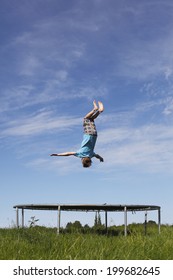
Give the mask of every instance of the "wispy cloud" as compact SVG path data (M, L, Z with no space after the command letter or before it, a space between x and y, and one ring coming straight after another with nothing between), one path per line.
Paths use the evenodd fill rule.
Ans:
M106 169L110 171L111 170L122 167L135 168L139 171L148 172L173 172L172 163L173 165L173 150L171 142L172 142L173 132L172 126L168 126L152 124L153 125L144 125L139 128L129 127L111 129L103 131L100 136L98 143L98 148L105 156L105 161Z
M23 118L22 120L20 119L13 120L6 123L6 127L5 129L1 131L1 137L5 137L13 136L11 137L19 136L17 137L23 136L27 136L32 135L32 136L48 132L46 131L59 130L63 130L68 129L73 126L78 125L82 122L80 118L70 117L60 117L62 116L57 117L53 117L50 112L42 112L42 113L32 116Z
M110 95L109 83L114 85L114 79L118 77L146 82L151 81L161 75L170 82L173 70L173 52L171 47L173 40L172 28L167 33L162 32L158 34L156 28L157 24L154 21L152 26L146 25L146 32L140 33L140 29L144 29L142 18L143 19L148 15L150 24L152 21L152 14L148 14L149 10L154 14L155 0L148 3L136 3L135 8L127 2L126 4L115 4L112 0L110 6L101 1L94 1L93 7L95 12L88 14L89 6L84 3L79 1L77 6L72 4L71 9L58 10L58 14L45 19L39 18L31 23L28 29L20 32L17 36L13 36L13 40L6 46L6 56L12 52L16 58L11 64L15 78L15 83L1 87L1 93L2 103L1 110L10 110L35 105L52 102L57 99L88 98L107 96ZM160 4L163 8L169 4L171 11L172 7L170 2L165 4ZM134 26L139 26L136 33L132 32ZM173 23L168 13L169 24ZM130 25L128 24L131 17L133 20ZM165 10L165 17L167 12L169 10Z
M20 110L29 108L36 105L43 109L47 105L47 108L56 101L58 105L60 102L65 100L70 102L81 99L93 100L96 98L103 98L107 96L108 92L107 88L103 85L94 85L94 83L81 85L80 84L75 86L71 81L67 80L68 74L66 71L62 70L62 71L55 72L53 77L48 78L40 87L36 84L30 83L25 83L22 85L5 89L2 93L1 98L0 96L1 104L0 113L2 114L6 112L11 115L14 110L16 113L23 115L20 112Z
M121 119L126 119L122 122L118 121L120 115L115 114L111 115L103 114L102 120L98 121L100 129L95 151L102 155L105 160L104 164L99 166L105 172L110 172L115 169L127 168L139 170L143 172L173 172L172 168L173 160L173 150L172 146L173 130L171 124L151 123L145 124L138 126L134 125L134 118L139 118L139 110L138 113L131 112L124 112L123 118L121 114ZM43 112L38 115L31 116L23 120L17 120L9 122L7 127L1 133L1 137L15 137L20 138L20 143L21 155L26 157L26 164L38 168L46 168L48 165L50 170L56 170L61 173L67 173L74 172L74 165L76 172L82 166L76 158L57 158L56 160L47 157L52 147L52 152L57 152L58 149L64 151L72 149L74 151L79 148L82 135L81 118L76 117L62 116L56 117L49 112ZM71 135L71 131L76 131L76 138L57 146L57 140L64 130ZM48 139L43 140L39 137L38 139L35 137L43 134L51 135L52 140ZM25 140L25 136L35 139L33 148L33 141L27 141L27 146ZM27 160L28 149L32 155L33 159ZM81 135L80 140L78 135ZM43 150L45 155L43 157Z
M166 102L165 101L166 105L164 109L163 112L166 116L171 115L173 114L173 97L169 96L171 97L167 97Z
M117 170L132 170L137 172L150 173L157 173L172 174L173 170L173 150L172 146L173 130L170 126L156 125L144 126L137 129L133 127L126 127L122 128L120 127L107 129L100 131L96 146L95 151L104 157L104 163L100 164L97 159L93 159L94 163L92 169L93 173L95 171L100 172L101 169L103 173L110 173ZM37 158L28 161L27 165L29 165L35 168L43 169L48 167L50 170L55 171L60 174L73 172L74 173L80 171L82 173L80 160L73 157L64 158L66 157L50 158L48 156L43 157L39 151L37 151ZM64 149L61 144L60 150L66 149L69 150L73 144L72 150L74 151L79 148L80 143L80 139L76 139L74 143L64 143ZM50 146L50 141L48 146L48 142L46 147ZM46 152L46 149L42 149L42 151ZM78 143L75 147L74 144Z

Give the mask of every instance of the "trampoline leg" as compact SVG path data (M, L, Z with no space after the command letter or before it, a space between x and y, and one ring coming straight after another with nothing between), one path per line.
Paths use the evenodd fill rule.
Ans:
M159 206L158 213L158 233L160 234L161 220L161 213L160 208Z
M57 230L57 231L58 236L60 232L60 224L61 212L61 208L59 204L58 209L58 217Z
M124 236L127 236L127 208L125 205L124 210Z
M145 236L147 233L147 212L146 210L145 216L144 229Z
M108 233L107 218L107 211L105 211L105 223L106 233Z
M22 207L22 228L24 228L24 209Z
M17 206L16 209L16 227L19 228L19 211Z

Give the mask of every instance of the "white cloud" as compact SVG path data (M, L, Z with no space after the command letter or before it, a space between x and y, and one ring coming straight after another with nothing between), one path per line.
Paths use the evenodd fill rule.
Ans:
M22 120L20 119L13 120L6 123L6 127L5 129L1 131L1 137L6 137L11 136L15 137L16 136L32 136L37 135L41 133L45 133L48 131L52 132L52 130L65 130L71 128L72 126L81 124L81 120L80 118L70 117L53 117L50 112L42 112L42 113L32 116L23 118Z
M36 159L30 160L32 161L27 162L26 166L38 169L49 170L57 173L63 175L61 174L66 175L72 172L74 173L74 169L76 173L77 172L79 171L79 168L81 173L81 169L82 165L80 159L77 158L73 156L69 157L52 157L49 155L47 155L47 158L43 157L45 158L40 157Z
M151 172L173 172L172 168L173 160L173 151L172 144L173 134L172 123L167 122L162 124L160 120L158 123L145 122L142 124L137 125L136 121L140 116L140 114L151 112L153 108L161 105L170 104L169 107L165 107L164 115L167 116L172 112L172 99L166 101L166 98L149 102L137 104L137 106L131 110L117 113L108 114L105 113L96 121L99 126L98 138L96 148L96 152L100 153L105 159L104 167L100 167L107 171L112 170L118 167L133 168L131 167ZM19 138L21 147L23 146L22 141L22 136L24 144L27 137L32 137L51 134L52 136L56 134L56 140L58 134L60 135L63 131L68 130L70 131L75 126L79 126L81 130L81 117L76 117L64 115L58 116L52 112L45 110L23 117L17 117L13 120L7 121L1 130L1 138L8 138L15 137ZM48 153L49 149L43 147L55 147L56 145L52 139L51 142L47 143L43 136L43 141L39 138L35 144L39 141L38 151L28 147L28 145L32 146L32 144L27 143L27 147L21 148L31 150L35 153L40 154L39 148ZM46 163L43 158L32 161L34 166L44 166ZM67 138L67 143L61 143L61 149L73 146L72 145ZM66 73L58 73L63 80L66 78ZM70 164L66 164L66 167L63 167L66 171L71 170ZM80 146L79 139L74 141ZM54 165L50 165L50 168L54 169ZM57 168L61 171L61 165ZM80 147L74 147L75 150ZM160 119L162 110L161 111L159 117ZM81 132L81 139L82 137L82 130Z
M132 170L135 172L151 173L158 174L156 173L173 174L173 148L172 146L173 130L170 126L156 125L152 125L144 126L137 129L133 127L120 128L106 130L102 130L99 134L95 149L95 152L99 153L104 159L104 163L100 163L97 159L93 159L93 165L91 169L92 172L101 172L106 173L117 172L117 170ZM45 158L41 157L41 153L38 153L38 158L34 160L34 158L27 163L27 165L42 169L47 168L60 174L66 173L83 171L82 166L79 159L75 157L71 157ZM65 149L70 149L71 145L69 142L64 144ZM73 147L72 150L75 151L77 147ZM46 153L45 149L41 150L45 153ZM63 148L61 145L61 151Z
M173 97L168 97L165 102L166 105L163 111L163 114L167 116L170 115L172 115L173 113Z
M29 55L24 58L20 64L20 75L28 76L32 76L33 75L40 70L41 67L43 66L40 60L36 57L32 55Z
M172 126L168 126L152 124L153 125L145 125L137 129L132 127L120 128L113 129L102 131L98 139L98 150L105 154L105 158L106 166L107 170L112 170L117 167L134 168L146 172L173 172L173 148L172 146L173 130Z
M172 77L173 71L173 67L172 67L168 65L169 66L165 67L165 77L167 80Z
M173 70L173 50L166 46L172 45L173 39L173 34L170 34L167 38L161 39L157 39L154 41L150 41L144 42L137 39L132 42L130 42L131 46L127 49L125 48L120 54L121 59L121 63L119 66L119 70L118 75L125 76L129 78L141 80L146 80L155 78L163 75L166 79L170 78Z

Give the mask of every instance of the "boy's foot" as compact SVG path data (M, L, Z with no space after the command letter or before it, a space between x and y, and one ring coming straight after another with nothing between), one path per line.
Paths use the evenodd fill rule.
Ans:
M104 111L104 107L102 102L98 101L99 109L99 111L100 113Z
M94 107L94 111L97 111L98 109L98 107L95 100L93 102Z

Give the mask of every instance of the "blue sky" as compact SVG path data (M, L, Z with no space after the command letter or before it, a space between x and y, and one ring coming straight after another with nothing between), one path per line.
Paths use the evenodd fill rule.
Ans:
M0 100L1 104L0 111L1 186L0 227L11 226L15 221L15 212L12 205L29 203L130 204L149 204L162 206L162 222L172 224L173 170L173 47L173 4L171 0L130 0L87 0L75 0L71 1L57 0L1 0L0 30L1 34L0 55ZM103 164L95 159L91 168L84 170L79 159L72 157L49 157L51 153L70 151L76 151L80 146L82 138L82 118L91 108L94 99L103 101L106 110L96 121L99 135L95 149L105 160ZM51 225L55 224L54 213L32 212L26 213L26 225L32 215L40 219L39 224ZM94 214L63 213L63 225L70 220L79 220L83 223L94 223ZM121 218L116 214L110 214L108 223L121 223ZM141 213L134 215L129 214L129 221L139 221ZM155 213L150 213L148 219L155 219Z

